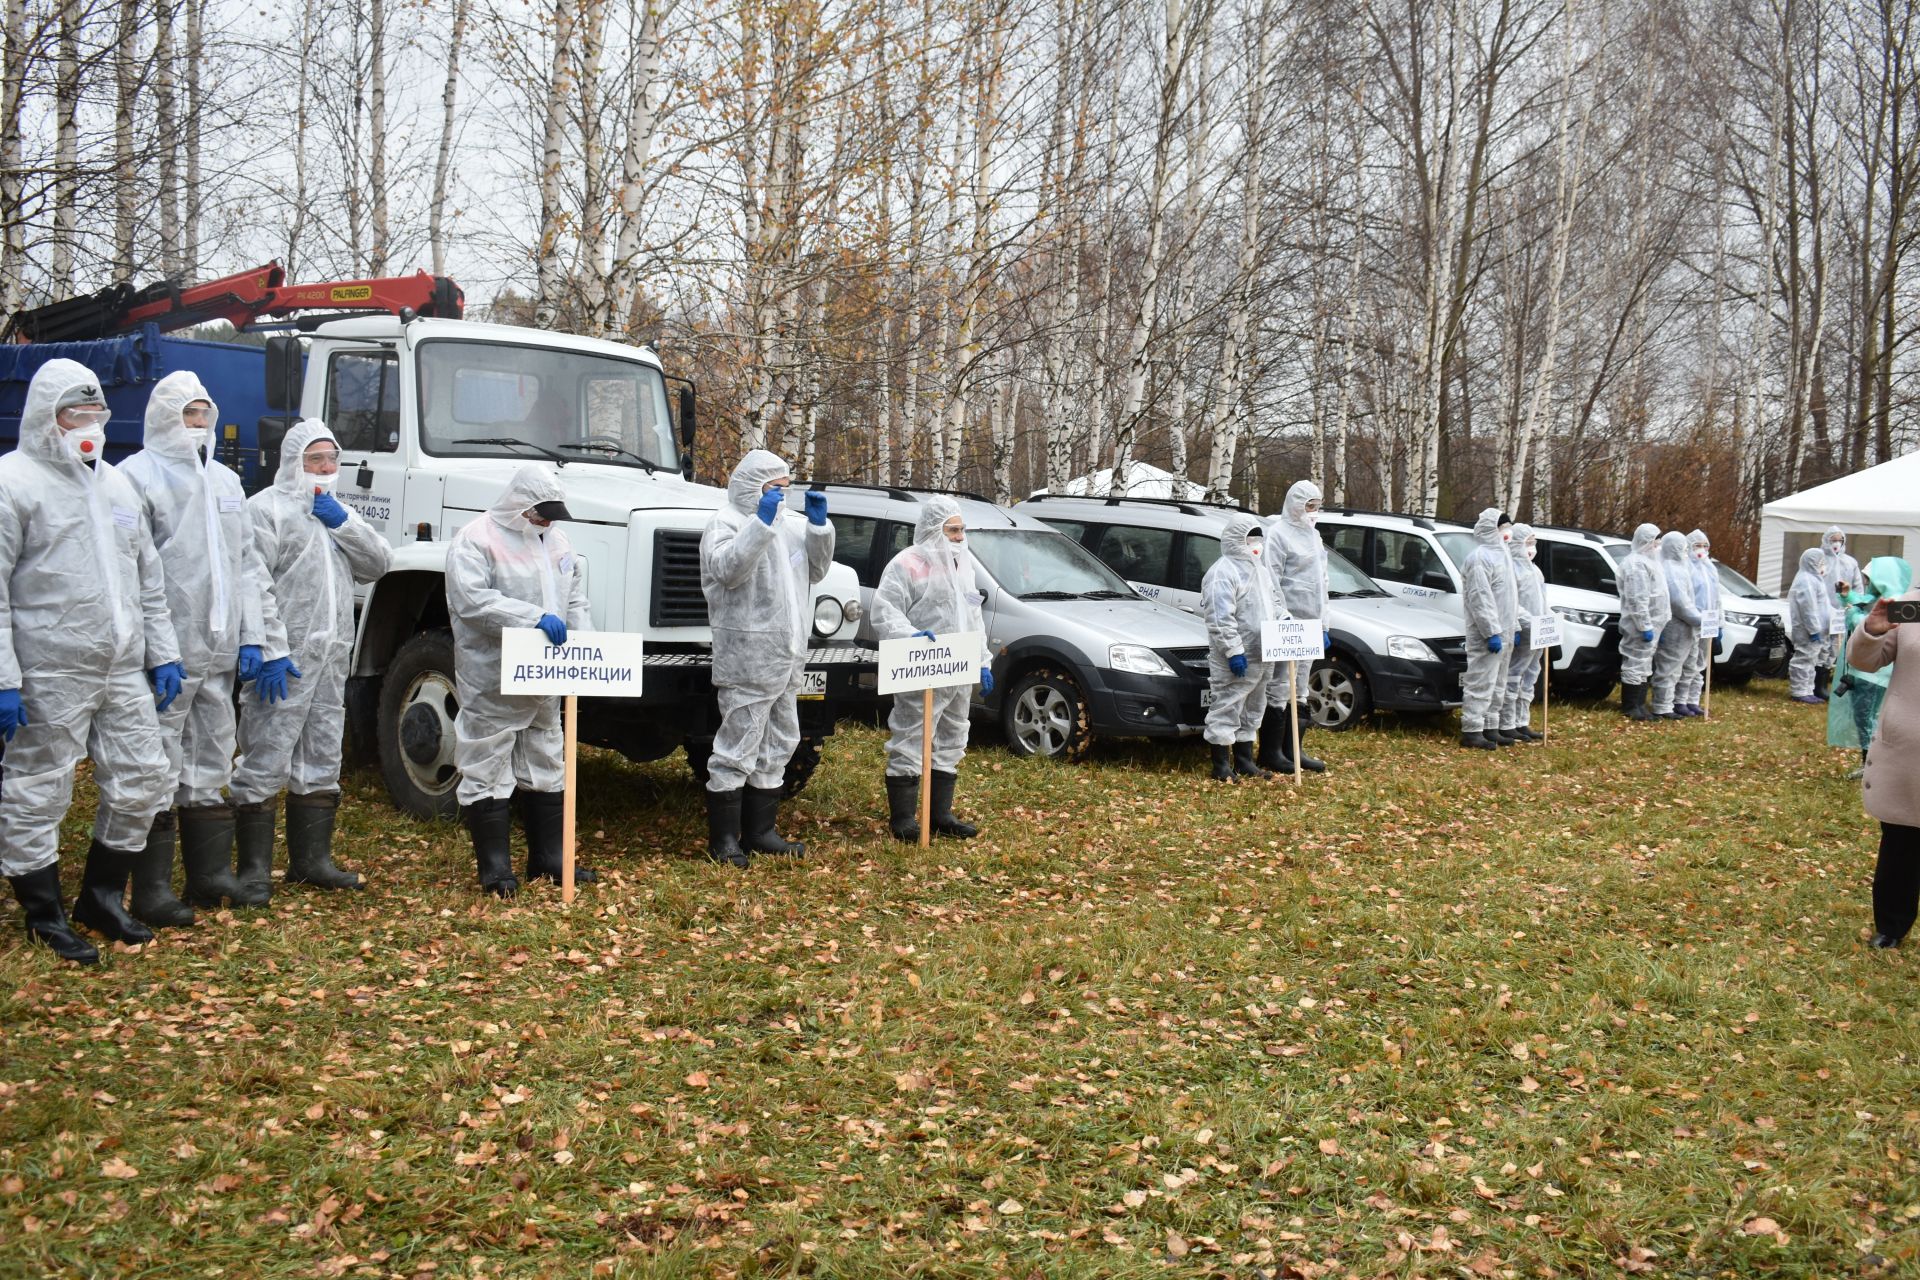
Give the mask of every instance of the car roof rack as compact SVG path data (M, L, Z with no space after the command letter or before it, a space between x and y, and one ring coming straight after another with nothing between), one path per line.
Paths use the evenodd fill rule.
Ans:
M844 481L809 480L793 482L798 487L815 491L824 491L830 489L848 489L870 492L884 493L890 500L918 502L924 496L938 494L993 504L993 500L973 491L927 487L913 487Z
M1430 531L1436 531L1440 524L1462 527L1470 527L1461 522L1443 518L1436 518L1404 513L1344 506L1323 507L1323 511L1352 516L1370 516L1392 518L1406 521L1418 528Z
M1031 502L1048 500L1093 502L1111 506L1126 504L1140 504L1179 509L1182 514L1201 515L1207 512L1233 511L1258 516L1258 512L1239 503L1216 503L1198 499L1159 498L1125 495L1034 493L1025 500Z
M1590 541L1599 542L1617 541L1630 542L1631 538L1621 535L1579 526L1535 525L1535 529L1545 529L1551 531L1578 534Z

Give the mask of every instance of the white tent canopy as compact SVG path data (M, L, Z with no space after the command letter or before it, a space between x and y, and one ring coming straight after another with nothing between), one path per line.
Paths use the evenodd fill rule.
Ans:
M1920 450L1764 505L1762 516L1757 581L1763 589L1782 594L1796 568L1800 551L1817 543L1828 527L1837 525L1848 534L1850 550L1863 564L1874 555L1897 555L1912 561L1920 552Z
M1142 462L1131 462L1126 469L1125 496L1158 499L1202 500L1207 492L1204 485L1183 479L1167 471ZM1068 480L1059 491L1062 495L1109 496L1115 493L1113 469L1109 468ZM1049 493L1046 488L1035 493Z

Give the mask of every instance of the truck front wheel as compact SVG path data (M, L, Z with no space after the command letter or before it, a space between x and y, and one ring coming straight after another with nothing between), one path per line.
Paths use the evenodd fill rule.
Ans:
M459 706L455 690L453 641L448 630L433 630L416 635L402 646L387 669L380 691L377 736L381 773L394 804L403 812L419 818L453 819L458 815L457 786L459 775L454 763L454 719Z

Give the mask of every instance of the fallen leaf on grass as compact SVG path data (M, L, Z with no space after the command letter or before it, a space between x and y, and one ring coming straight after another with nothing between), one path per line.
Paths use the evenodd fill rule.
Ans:
M139 1169L117 1156L108 1159L101 1167L102 1176L115 1179L132 1179L139 1176Z

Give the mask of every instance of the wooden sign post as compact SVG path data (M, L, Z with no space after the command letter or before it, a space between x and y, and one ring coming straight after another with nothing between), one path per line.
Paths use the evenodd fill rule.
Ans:
M1705 649L1701 708L1704 719L1710 719L1711 685L1713 668L1715 664L1714 643L1721 635L1721 613L1717 610L1703 611L1700 632L1701 642Z
M968 686L979 683L985 636L977 631L943 635L932 639L918 635L878 643L877 690L881 695L920 691L923 718L918 809L921 848L931 846L930 804L933 725L933 690L941 688Z

